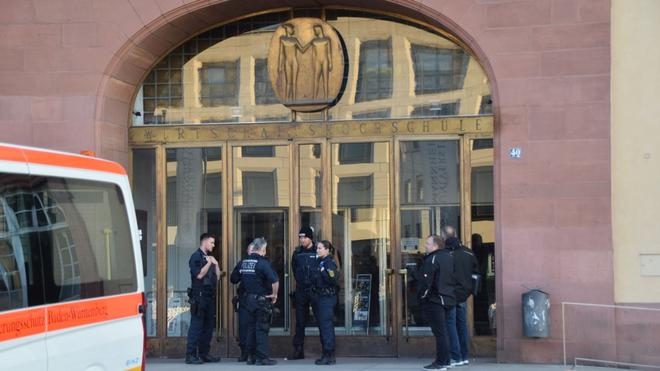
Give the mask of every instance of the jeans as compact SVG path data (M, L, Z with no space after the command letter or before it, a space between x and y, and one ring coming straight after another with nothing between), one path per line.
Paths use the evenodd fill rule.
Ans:
M461 348L459 342L459 338L457 328L457 307L452 305L446 312L446 322L447 334L449 345L449 349L451 360L457 362L461 361Z
M467 325L467 321L466 312L467 306L466 302L462 302L457 305L456 310L456 325L460 347L461 354L460 361L468 360L469 356L469 337Z

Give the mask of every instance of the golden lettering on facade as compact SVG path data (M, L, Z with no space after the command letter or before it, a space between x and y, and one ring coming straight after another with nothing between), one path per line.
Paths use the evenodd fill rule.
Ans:
M309 112L321 110L333 102L339 94L343 77L344 65L343 51L340 44L339 36L332 26L322 20L314 18L296 18L286 22L276 29L271 40L268 58L268 67L269 75L275 94L284 105L295 111Z
M409 120L405 121L405 127L400 126L401 121L389 120L367 121L346 121L322 123L227 124L208 127L175 126L149 127L133 127L129 129L129 139L131 143L137 145L158 142L167 143L204 141L290 139L298 137L305 138L323 138L362 137L370 135L383 135L446 134L493 133L493 118L486 116L472 118L460 118Z

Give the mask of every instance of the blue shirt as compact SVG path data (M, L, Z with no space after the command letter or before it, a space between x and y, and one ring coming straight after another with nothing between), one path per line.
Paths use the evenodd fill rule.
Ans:
M197 278L202 269L207 263L207 256L201 249L197 249L191 256L189 260L189 265L191 277L191 288L196 289L215 290L217 283L217 278L213 264L209 269L206 275L200 279Z

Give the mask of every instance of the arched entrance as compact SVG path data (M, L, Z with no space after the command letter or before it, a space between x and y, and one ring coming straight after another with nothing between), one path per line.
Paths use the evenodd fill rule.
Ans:
M225 273L239 260L249 238L264 234L270 241L271 259L283 281L281 298L285 298L290 285L288 260L296 241L292 239L301 224L313 224L321 238L331 239L339 249L344 281L336 316L340 355L417 355L429 348L430 332L415 303L415 267L423 253L422 239L447 224L459 228L463 241L494 242L492 88L484 68L466 45L444 30L401 14L329 7L305 9L279 9L250 13L209 28L180 45L172 41L167 53L132 47L117 65L117 76L107 79L104 88L123 96L131 86L121 79L136 81L129 138L134 190L143 237L147 290L152 301L148 326L153 354L182 355L188 310L183 293L188 284L187 257L195 249L198 232L207 230L219 235L218 251ZM341 97L327 109L310 113L293 113L277 101L268 75L268 44L277 25L297 17L323 19L342 36L346 67ZM223 277L219 293L217 333L219 353L235 354L237 330L230 306L233 289ZM289 350L292 315L286 298L278 307L273 326L273 352L283 355ZM127 66L145 65L153 55L166 55L136 80ZM486 290L485 304L474 303L475 313L487 313L489 303L494 302L494 276L491 291ZM473 315L473 331L490 333L489 319ZM484 277L493 272L490 247L482 246ZM118 105L118 99L105 97L100 115L102 120L110 104ZM493 338L486 337L476 349L485 353ZM319 345L310 338L311 352Z

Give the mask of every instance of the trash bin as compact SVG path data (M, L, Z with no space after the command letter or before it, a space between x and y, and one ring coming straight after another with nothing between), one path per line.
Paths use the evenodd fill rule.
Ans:
M549 336L550 320L550 307L549 294L540 290L537 289L522 293L523 330L524 336L536 338L545 338Z

